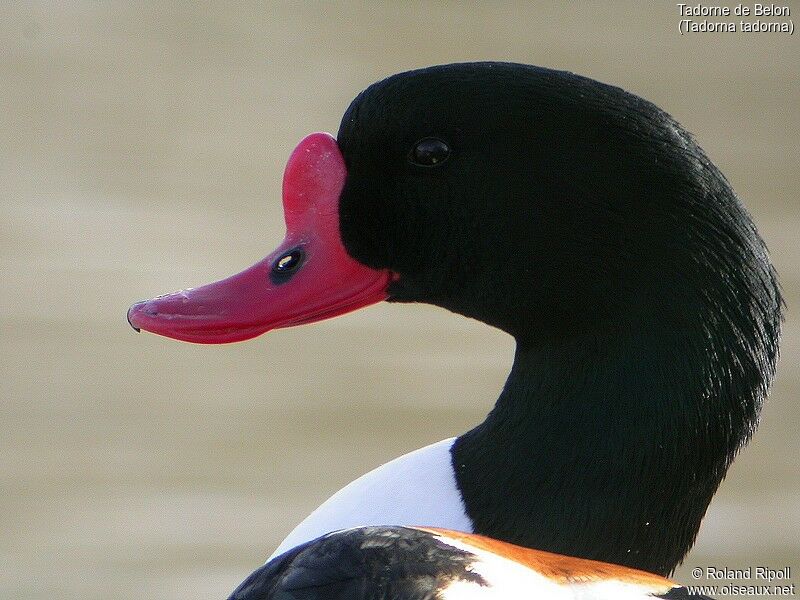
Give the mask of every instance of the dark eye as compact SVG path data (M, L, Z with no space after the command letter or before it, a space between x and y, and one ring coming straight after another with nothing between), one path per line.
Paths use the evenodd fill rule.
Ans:
M302 248L295 248L285 253L275 260L271 268L270 279L275 283L281 283L287 281L301 265L305 257L305 254Z
M447 143L437 138L429 137L421 139L417 142L411 151L409 157L410 162L419 166L431 167L439 165L446 161L450 154L450 148Z

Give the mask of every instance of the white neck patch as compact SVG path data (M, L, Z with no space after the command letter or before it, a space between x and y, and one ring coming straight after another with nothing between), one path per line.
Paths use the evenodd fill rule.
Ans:
M336 530L369 525L386 525L427 526L474 533L473 525L466 512L453 472L450 449L456 438L449 438L397 458L371 471L344 487L325 502L295 528L283 541L268 560L296 546Z

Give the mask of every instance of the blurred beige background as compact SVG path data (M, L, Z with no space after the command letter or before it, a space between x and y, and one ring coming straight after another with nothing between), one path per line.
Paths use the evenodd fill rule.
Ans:
M690 567L762 565L800 569L800 486L797 395L800 388L800 256L797 245L800 228L800 37L781 34L679 34L675 3L262 3L2 3L0 9L0 595L4 598L222 598L268 555L291 527L340 486L391 457L468 429L488 412L506 376L513 349L510 337L432 307L382 305L323 324L272 333L245 344L204 348L132 332L124 318L131 301L231 274L263 257L282 237L280 186L283 163L299 139L313 130L335 131L346 105L365 85L394 72L436 63L481 59L512 60L571 70L629 89L663 106L694 133L746 202L773 253L789 305L780 369L757 436L736 462L709 511L696 546L676 577L690 583Z

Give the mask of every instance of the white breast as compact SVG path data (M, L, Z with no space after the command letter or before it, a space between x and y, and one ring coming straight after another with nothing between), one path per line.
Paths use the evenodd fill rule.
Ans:
M336 493L304 520L284 539L269 560L298 545L335 530L368 525L386 525L429 526L473 533L473 525L466 513L453 473L450 450L455 438L450 438L407 454L377 468L354 481Z

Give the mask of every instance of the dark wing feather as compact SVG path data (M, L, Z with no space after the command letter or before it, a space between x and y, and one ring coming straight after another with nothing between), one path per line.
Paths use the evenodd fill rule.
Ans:
M291 550L277 557L250 575L230 596L228 600L374 600L383 599L404 600L433 600L441 590L455 580L462 580L485 584L482 578L468 569L476 557L471 553L453 548L440 541L431 533L403 527L363 527L329 534Z
M665 600L714 600L712 597L704 595L691 593L688 587L674 587L665 594L654 596L654 598L659 598Z

